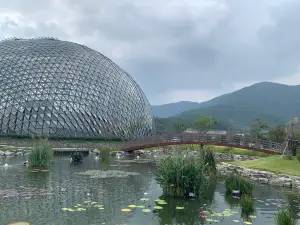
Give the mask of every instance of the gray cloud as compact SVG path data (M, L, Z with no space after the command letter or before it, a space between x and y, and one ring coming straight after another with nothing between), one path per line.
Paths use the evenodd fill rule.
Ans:
M296 0L261 0L259 4L252 1L228 0L214 0L182 1L176 0L162 1L118 0L120 1L100 0L83 1L79 0L54 0L48 1L30 0L25 2L21 0L0 0L0 11L5 13L0 18L1 39L6 35L21 36L54 36L88 45L111 58L134 77L145 91L149 99L153 100L165 93L171 92L175 90L196 89L219 89L225 84L266 80L273 80L296 73L300 65L300 18L298 14L300 10L300 2Z

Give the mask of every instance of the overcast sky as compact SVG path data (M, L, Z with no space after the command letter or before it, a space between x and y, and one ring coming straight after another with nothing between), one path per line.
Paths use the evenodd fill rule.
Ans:
M0 0L0 39L15 36L19 37L50 36L83 44L96 50L109 57L132 76L143 89L151 104L161 104L185 100L201 102L225 93L233 91L260 81L271 81L289 84L300 84L300 0L259 0L255 1L245 0Z

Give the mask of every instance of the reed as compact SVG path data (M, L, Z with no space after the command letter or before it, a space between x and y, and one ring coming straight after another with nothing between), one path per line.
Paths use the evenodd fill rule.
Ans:
M193 160L186 159L180 155L174 157L170 156L163 159L157 162L156 167L156 179L158 183L162 188L165 195L168 196L172 196L185 197L189 196L189 193L193 193L198 197L202 196L205 192L206 188L208 184L208 179L210 175L210 170L206 169L209 165L202 160L200 162L196 162Z
M242 210L242 214L250 215L251 214L255 211L255 203L253 198L249 195L243 195L241 199L240 204Z
M253 188L253 184L248 180L242 177L235 174L231 174L225 178L226 194L231 195L233 190L240 190L240 191L242 195L245 194L251 195L252 193Z
M47 139L39 139L41 140L37 140L35 145L29 154L28 159L29 166L35 168L40 168L47 167L53 164L54 153L51 146L48 141Z
M288 209L282 209L280 210L276 213L275 218L276 225L296 225L296 222L291 213Z

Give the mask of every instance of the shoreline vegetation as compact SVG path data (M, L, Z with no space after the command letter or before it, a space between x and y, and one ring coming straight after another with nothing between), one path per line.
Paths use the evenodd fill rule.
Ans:
M250 169L254 169L262 171L272 172L278 174L285 174L293 176L300 176L300 163L297 159L296 157L283 157L281 160L281 156L271 156L269 157L252 160L242 161L237 161L227 162L227 163L239 166L243 166Z

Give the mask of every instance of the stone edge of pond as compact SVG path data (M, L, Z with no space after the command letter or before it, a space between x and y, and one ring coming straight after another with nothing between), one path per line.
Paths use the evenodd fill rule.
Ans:
M217 168L219 171L221 175L227 175L232 173L236 173L244 177L246 177L252 180L252 181L260 183L278 187L293 188L299 190L300 190L300 177L296 176L292 176L285 174L277 174L272 172L256 170L242 166L235 165L227 163L222 162L218 164L217 163Z

